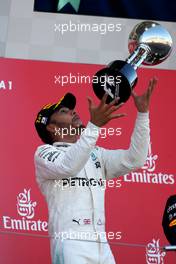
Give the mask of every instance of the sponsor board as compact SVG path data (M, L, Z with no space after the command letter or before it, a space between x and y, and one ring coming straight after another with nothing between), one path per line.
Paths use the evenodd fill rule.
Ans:
M158 155L155 154L155 155L152 154L151 145L152 145L150 142L148 154L146 162L142 168L142 170L138 172L132 172L128 174L125 174L123 177L124 182L141 183L159 184L172 185L175 183L175 179L173 174L172 173L158 172L156 170L156 162L158 158Z
M48 230L48 225L47 221L43 221L39 219L37 221L35 218L35 211L37 204L37 202L33 202L31 199L31 189L27 190L28 189L24 189L24 191L18 194L17 197L17 205L16 203L17 212L19 216L19 218L14 218L8 215L3 215L1 221L2 221L1 226L2 227L6 230L11 231L38 231L47 232Z

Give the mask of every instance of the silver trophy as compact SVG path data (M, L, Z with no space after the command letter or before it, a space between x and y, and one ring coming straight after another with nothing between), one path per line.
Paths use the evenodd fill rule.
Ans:
M95 83L93 83L93 88L96 95L100 100L105 93L108 93L108 97L106 102L108 103L115 99L115 98L120 97L118 104L122 102L126 102L130 96L132 91L136 84L138 79L136 71L138 67L142 64L150 66L158 64L162 62L167 59L171 52L172 48L172 39L168 31L159 24L155 22L149 21L145 21L136 25L130 34L128 43L128 47L130 54L126 61L118 60L112 62L106 67L97 72L95 76L99 80ZM103 82L100 80L106 80Z

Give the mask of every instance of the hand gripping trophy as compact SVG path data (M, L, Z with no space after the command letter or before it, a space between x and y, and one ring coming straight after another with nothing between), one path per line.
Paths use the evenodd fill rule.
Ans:
M128 44L128 48L131 55L124 61L120 60L116 60L110 63L107 67L100 70L95 75L99 81L93 84L93 88L96 95L100 100L106 92L108 94L107 103L108 103L120 96L120 98L117 104L119 104L128 100L131 94L131 92L135 86L137 82L138 77L137 76L136 69L142 64L150 66L158 64L162 62L167 59L171 52L172 48L172 39L168 31L159 24L155 22L149 21L145 21L136 25L130 34ZM105 77L103 84L100 80L104 78L101 77Z

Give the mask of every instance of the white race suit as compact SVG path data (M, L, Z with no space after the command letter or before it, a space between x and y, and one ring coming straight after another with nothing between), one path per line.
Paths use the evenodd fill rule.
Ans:
M130 147L126 150L119 149L115 150L108 150L95 145L99 135L100 129L89 121L85 130L76 143L67 143L55 142L53 145L45 144L38 147L35 153L35 160L36 176L37 182L41 191L44 195L47 202L49 214L49 223L48 221L51 250L52 264L112 264L116 263L112 254L109 244L100 242L106 241L106 236L101 236L105 231L104 197L105 189L103 185L105 181L128 173L143 166L146 160L150 138L149 123L149 113L138 113L131 139Z

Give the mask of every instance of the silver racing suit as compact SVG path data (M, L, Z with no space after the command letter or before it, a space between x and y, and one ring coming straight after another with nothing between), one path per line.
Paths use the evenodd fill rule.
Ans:
M52 264L112 264L116 263L112 254L105 231L105 212L104 204L105 184L107 180L126 174L143 166L147 157L149 141L149 113L138 113L131 139L130 147L126 150L119 149L115 150L106 149L96 146L100 128L89 122L85 130L76 143L55 142L53 145L45 144L37 148L34 159L35 159L36 179L40 189L44 196L47 202L49 214L49 220L48 225L50 238Z

